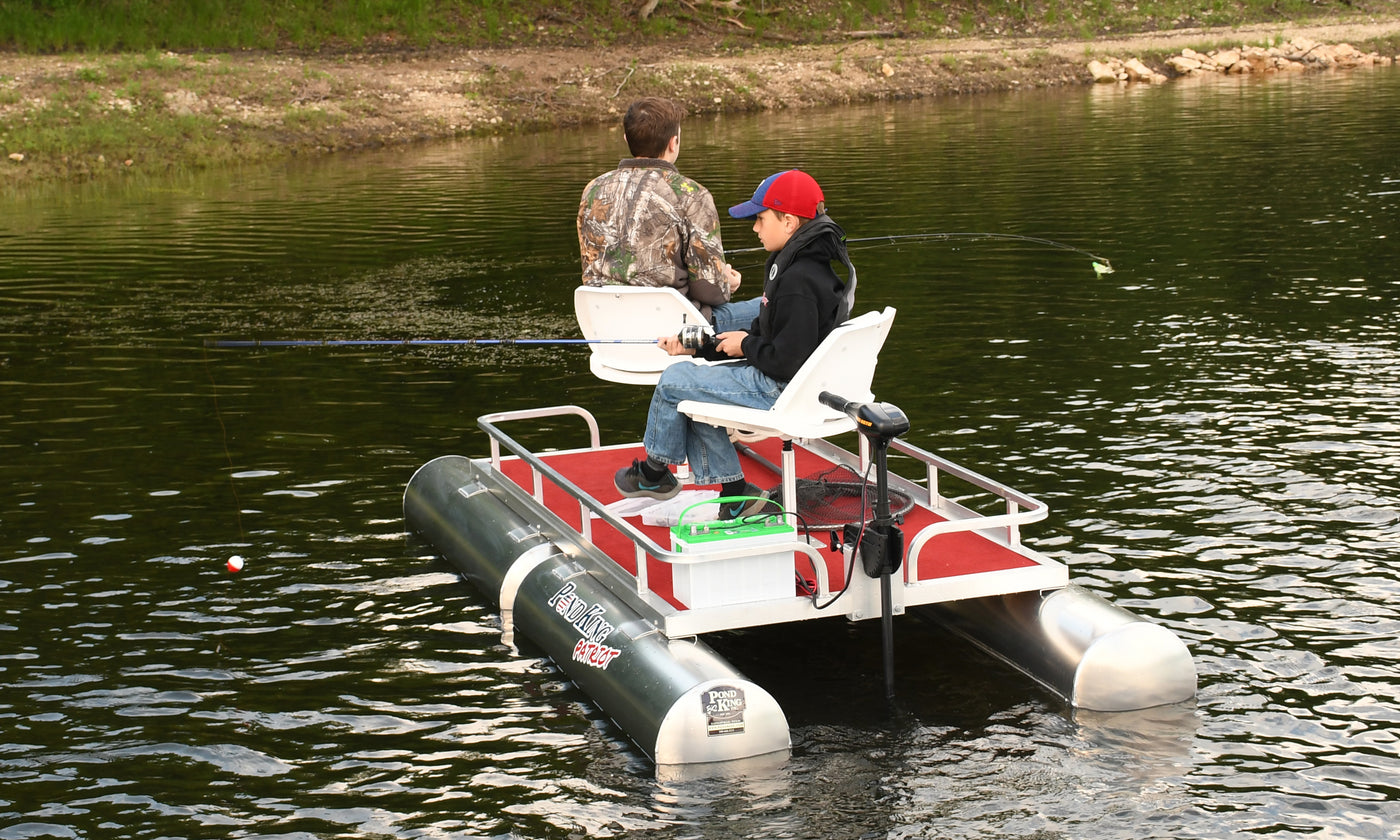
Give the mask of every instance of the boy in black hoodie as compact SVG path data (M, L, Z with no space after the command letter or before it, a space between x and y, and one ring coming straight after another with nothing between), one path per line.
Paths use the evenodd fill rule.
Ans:
M698 485L721 484L721 496L762 496L760 489L746 482L739 459L725 429L692 420L677 410L679 402L688 399L770 409L784 388L828 333L850 315L857 280L844 243L844 231L825 214L823 193L814 178L799 170L787 170L764 179L750 200L729 209L733 218L754 219L753 229L769 254L760 311L748 329L722 333L697 351L683 348L676 336L661 337L657 343L671 355L692 353L707 360L743 359L736 363L717 365L676 364L665 369L653 395L643 442L647 457L617 472L614 485L625 496L670 499L681 489L668 467L688 462ZM767 502L757 499L721 506L720 519L733 519L762 510ZM830 265L839 259L848 269L848 280L842 281Z

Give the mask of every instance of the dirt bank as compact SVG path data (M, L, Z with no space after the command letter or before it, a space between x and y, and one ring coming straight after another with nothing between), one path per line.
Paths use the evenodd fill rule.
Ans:
M255 54L45 57L0 54L0 183L9 184L195 168L233 161L415 142L439 138L611 121L637 96L659 93L683 101L692 113L748 111L1093 83L1087 64L1095 57L1141 58L1150 68L1166 70L1163 59L1187 46L1199 50L1304 37L1325 43L1350 43L1393 56L1400 41L1399 19L1264 24L1225 29L1190 29L1078 41L1023 36L1000 39L894 40L872 38L833 44L751 48L736 52L697 46L682 54L671 45L636 48L534 48L407 54L310 56Z

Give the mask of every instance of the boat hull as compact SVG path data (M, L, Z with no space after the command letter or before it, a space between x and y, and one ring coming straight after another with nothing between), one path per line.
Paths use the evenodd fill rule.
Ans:
M618 500L609 469L641 450L635 445L601 448L595 420L581 408L564 406L487 416L479 422L492 438L491 458L448 456L428 462L412 477L404 494L407 527L423 536L476 587L499 605L503 640L512 646L517 632L539 646L660 768L745 763L757 758L785 756L791 744L786 716L767 690L746 679L698 638L704 632L840 616L855 620L879 617L886 622L886 650L892 650L892 619L914 609L987 649L1083 710L1124 711L1178 703L1194 697L1197 677L1190 653L1174 634L1069 583L1066 567L1019 544L1019 526L1044 517L1043 503L905 443L900 451L928 464L925 486L895 477L901 491L915 502L902 526L913 531L898 580L873 579L856 569L852 549L800 538L780 548L794 553L794 569L814 574L815 593L766 591L758 598L745 586L750 564L775 552L774 546L724 543L709 553L679 552L662 544L667 529L656 523L635 524L604 501ZM591 430L589 447L533 453L499 430L499 422L578 414ZM695 605L677 595L677 581L732 559L742 568L723 603ZM817 440L792 453L793 470L821 477L836 463L854 472L865 460ZM1005 513L984 516L937 491L942 478L960 481L1003 500ZM770 469L771 453L752 467ZM839 601L845 610L823 609Z
M425 464L411 479L404 497L406 525L427 539L469 581L500 604L503 634L509 643L517 632L541 648L657 765L684 765L747 759L789 750L790 736L785 714L766 690L742 676L699 639L671 639L659 631L648 607L611 568L613 564L527 496L503 485L499 474L465 457L447 456Z
M929 617L995 655L1065 697L1074 707L1098 711L1127 711L1182 702L1195 697L1198 676L1188 648L1174 633L1104 600L1081 586L1072 585L1046 592L1025 592L943 603L919 608Z

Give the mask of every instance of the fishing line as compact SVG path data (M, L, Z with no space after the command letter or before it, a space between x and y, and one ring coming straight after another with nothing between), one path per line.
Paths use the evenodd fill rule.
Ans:
M855 238L845 239L846 245L873 243L868 247L880 247L897 244L902 241L947 241L957 239L973 240L990 239L1026 242L1069 251L1083 255L1091 260L1096 275L1112 274L1114 271L1108 259L1081 248L1045 238L1017 234L982 232L929 232L922 233ZM739 249L727 250L726 254L744 254L765 250L759 246Z
M240 537L240 542L246 543L247 539L241 520L241 501L238 495L234 478L235 469L228 443L228 436L225 422L222 417L221 409L217 394L217 385L213 376L207 349L204 349L203 355L206 372L211 385L212 396L216 417L221 429L222 444L229 467L229 478L230 486L235 502L236 521ZM240 560L239 567L241 570L241 558L235 557ZM232 565L234 557L229 561Z

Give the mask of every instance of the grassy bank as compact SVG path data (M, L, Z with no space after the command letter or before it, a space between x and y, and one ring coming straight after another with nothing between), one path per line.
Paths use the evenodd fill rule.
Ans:
M259 62L231 61L212 54L183 55L152 50L145 53L92 54L67 57L37 65L21 61L13 80L24 84L7 90L0 77L0 112L8 112L0 127L0 152L23 155L31 177L41 180L94 177L136 167L140 170L198 169L239 160L252 160L315 148L317 135L341 119L315 107L317 71L296 69L297 61Z
M436 47L577 46L695 38L725 40L731 47L766 38L796 42L824 41L857 32L878 32L900 37L940 37L1033 32L1060 37L1089 38L1112 32L1227 26L1248 22L1291 20L1336 13L1386 13L1391 3L1373 0L1145 0L1131 4L1102 0L700 0L542 2L538 0L326 0L310 3L287 0L65 0L0 0L0 49L28 52L295 50L427 49Z
M1087 83L1086 60L1132 36L1138 58L1186 45L1202 50L1232 42L1275 43L1283 30L1277 10L1317 13L1326 4L1144 1L1126 10L1107 0L954 3L815 0L780 7L767 0L663 0L643 19L638 6L589 1L560 8L532 2L427 3L403 0L303 3L257 0L101 3L82 0L23 3L0 0L0 186L112 177L137 177L301 154L614 120L630 99L645 94L673 96L694 113L731 112ZM1400 51L1399 22L1368 47L1392 56Z

